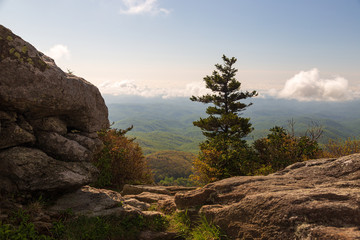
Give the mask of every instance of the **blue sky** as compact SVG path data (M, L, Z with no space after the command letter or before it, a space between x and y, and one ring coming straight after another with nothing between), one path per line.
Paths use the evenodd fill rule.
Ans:
M0 23L31 43L38 49L54 58L57 64L64 70L68 69L98 86L103 93L150 96L159 95L166 97L200 94L204 91L202 78L212 73L215 63L221 63L222 54L239 59L236 66L239 70L237 78L242 84L243 89L257 90L264 96L270 95L282 98L294 98L301 101L314 100L336 101L358 98L360 93L360 0L354 0L260 0L90 0L0 0Z

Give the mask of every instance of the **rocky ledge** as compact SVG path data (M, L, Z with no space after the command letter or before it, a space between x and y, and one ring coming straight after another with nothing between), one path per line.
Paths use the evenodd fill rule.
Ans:
M268 176L253 176L235 177L212 183L202 188L184 193L179 193L174 197L177 209L191 209L195 211L199 209L199 213L204 215L222 228L231 239L360 239L360 153L335 159L319 159L296 163L281 171Z
M102 149L102 142L98 139L97 131L109 127L108 111L100 92L95 86L83 79L74 75L63 72L52 59L35 49L32 45L25 41L0 24L0 183L0 193L9 192L33 192L38 191L53 192L66 191L78 188L92 181L97 173L97 169L90 164L92 156Z

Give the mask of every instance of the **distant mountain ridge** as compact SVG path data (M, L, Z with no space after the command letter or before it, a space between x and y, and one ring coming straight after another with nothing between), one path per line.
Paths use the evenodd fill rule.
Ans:
M198 144L204 139L200 130L192 125L193 121L206 116L205 111L207 105L192 102L187 98L174 98L170 99L154 98L148 98L132 96L116 96L104 95L105 100L109 109L109 116L110 122L114 122L113 127L124 129L132 125L135 127L128 134L136 137L146 154L155 152L161 150L174 150L198 153ZM269 98L255 98L250 101L254 104L249 107L242 113L244 117L250 117L254 130L248 138L250 140L266 136L269 129L276 125L286 127L289 119L295 119L295 129L297 133L304 133L311 121L315 121L324 127L324 133L321 142L326 142L330 138L342 138L355 137L360 135L360 109L358 108L360 101L334 102L299 102L295 100L289 100Z

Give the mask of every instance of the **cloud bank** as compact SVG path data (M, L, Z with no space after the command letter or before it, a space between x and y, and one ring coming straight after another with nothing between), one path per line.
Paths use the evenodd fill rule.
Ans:
M125 9L121 9L120 12L122 14L134 15L139 14L152 14L150 15L164 14L166 15L170 13L170 11L164 8L159 8L157 2L157 0L122 0L122 2L125 7Z
M145 97L161 97L165 99L167 98L180 97L189 97L193 95L197 96L202 95L207 93L208 91L202 82L195 82L187 84L183 89L154 88L150 88L146 86L139 86L135 81L131 80L124 80L122 81L108 81L103 83L98 86L100 91L104 94L119 95L133 95Z
M52 58L56 61L61 60L59 59L64 59L69 60L71 55L70 56L70 52L67 46L60 44L58 44L54 46L44 53L47 55Z
M275 90L270 90L270 95L274 96L278 98L291 99L295 99L301 101L341 101L348 100L352 99L354 95L349 89L348 84L348 80L342 77L335 77L331 79L321 79L318 69L315 68L309 71L302 71L286 81L283 89L279 91Z
M327 79L321 78L318 69L315 68L308 71L302 71L295 75L287 81L281 90L277 90L273 89L267 92L263 91L259 96L261 98L266 98L270 96L285 99L294 99L300 101L342 101L360 98L360 95L355 93L349 89L348 80L340 76ZM138 84L132 80L123 80L121 81L107 81L97 86L103 94L120 95L132 95L146 97L161 97L165 99L176 97L182 97L201 96L211 92L206 88L203 81L188 83L184 88L152 88Z

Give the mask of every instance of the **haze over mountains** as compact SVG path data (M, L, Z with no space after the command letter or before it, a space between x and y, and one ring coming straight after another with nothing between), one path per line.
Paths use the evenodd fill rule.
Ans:
M104 95L105 100L109 109L109 116L110 122L114 122L113 127L124 129L132 125L135 127L131 130L128 135L135 136L144 150L145 154L162 150L176 150L197 153L198 149L198 143L202 141L203 137L200 130L192 125L193 121L206 116L205 111L207 105L192 102L187 98L172 98L168 99L156 98L148 98L136 96L122 96ZM244 117L250 117L254 130L248 140L255 139L266 136L268 130L276 125L286 127L288 126L288 120L293 119L296 121L295 129L298 134L304 133L313 120L324 127L324 134L320 141L324 143L330 138L335 139L341 138L356 137L360 134L360 109L358 108L360 100L337 102L323 102L319 101L305 102L272 98L255 98L250 101L254 104L249 107L242 113Z

